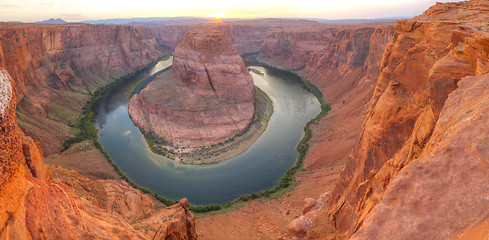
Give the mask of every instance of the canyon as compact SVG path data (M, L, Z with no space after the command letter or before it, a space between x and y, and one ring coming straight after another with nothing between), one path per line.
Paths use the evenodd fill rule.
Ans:
M487 163L489 159L487 137L489 72L489 5L488 1L472 0L458 3L437 3L419 16L398 22L349 25L320 24L308 21L270 21L262 25L253 21L219 26L234 46L233 55L259 50L258 61L293 72L318 87L325 101L331 105L331 112L311 126L312 138L301 170L295 176L295 184L284 193L272 198L255 199L223 213L192 216L185 199L167 208L151 196L134 189L111 170L105 173L96 172L68 164L70 157L90 165L94 158L104 168L112 169L102 154L88 141L77 143L63 153L58 153L63 141L74 135L73 124L85 103L96 90L118 78L142 69L175 48L175 75L191 58L179 58L177 53L191 48L177 48L181 38L186 45L192 41L182 36L196 25L132 26L70 24L57 26L2 24L0 28L0 76L0 145L0 239L67 237L75 238L246 239L486 239L489 234ZM60 165L47 167L42 156L50 154L47 158ZM60 116L56 109L69 109L70 114ZM16 103L19 124L26 134L18 127L15 113ZM62 106L54 105L61 98Z
M213 28L199 28L188 31L174 51L172 71L160 74L146 87L131 97L129 105L129 113L135 125L148 134L153 133L164 140L170 147L194 147L209 146L223 142L247 129L254 115L254 89L253 80L241 57L236 50L227 39L225 33Z

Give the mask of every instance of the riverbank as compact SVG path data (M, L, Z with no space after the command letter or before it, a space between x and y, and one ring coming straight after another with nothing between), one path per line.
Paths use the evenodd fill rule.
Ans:
M250 124L242 133L236 135L221 143L206 147L190 148L177 148L157 143L162 141L153 135L143 133L150 149L155 153L168 157L183 164L200 165L215 164L239 155L247 150L261 135L267 128L269 120L273 113L273 104L269 96L259 88L255 86L255 111L252 122ZM255 74L260 75L260 73L253 72ZM260 76L264 76L262 72Z

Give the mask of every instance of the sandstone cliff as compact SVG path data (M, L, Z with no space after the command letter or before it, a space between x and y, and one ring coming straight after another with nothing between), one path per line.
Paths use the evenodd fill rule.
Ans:
M487 29L478 18L486 18L487 1L470 1L461 3L437 4L420 17L398 22L393 40L389 44L382 60L380 77L373 96L370 113L363 125L358 144L350 158L332 197L331 219L337 229L356 239L447 239L482 218L487 218L483 210L489 206L483 199L488 190L483 187L488 184L486 177L474 178L461 176L478 175L487 159L478 149L485 144L483 137L469 129L484 129L476 120L483 119L485 111L481 102L485 93L485 78L461 78L469 76L486 74L489 49ZM469 18L450 19L455 13ZM441 21L431 21L434 16ZM473 138L473 142L463 140ZM472 168L468 162L475 164ZM468 190L472 195L466 194Z
M147 29L124 26L78 24L56 25L0 24L0 67L4 67L12 76L15 80L19 96L19 102L18 112L20 120L20 125L30 136L39 141L48 154L58 151L63 141L72 136L72 131L67 125L73 123L78 117L84 104L97 89L121 77L141 69L160 58L165 53L152 37L151 32Z
M169 144L177 146L199 146L210 145L221 142L245 130L251 121L254 113L254 87L252 78L238 53L229 42L224 33L210 28L199 28L188 32L175 50L172 71L161 74L142 91L131 98L129 106L129 112L132 119L137 126L147 132L151 132L166 140Z
M4 69L0 68L0 203L0 239L146 239L150 238L167 239L196 239L194 222L194 218L187 207L186 199L171 207L156 211L149 197L121 182L115 181L99 181L95 183L72 172L68 173L71 180L62 181L58 179L50 180L50 176L47 166L43 164L42 148L29 137L24 136L17 124L15 111L16 103L16 94L15 83ZM74 176L81 182L73 182ZM63 172L67 170L55 170Z

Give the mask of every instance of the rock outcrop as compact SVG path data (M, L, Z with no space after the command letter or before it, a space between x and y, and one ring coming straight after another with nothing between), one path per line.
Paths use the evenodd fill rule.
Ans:
M10 24L2 23L0 27L0 66L6 69L16 81L20 103L18 108L19 124L27 134L40 142L47 154L59 151L63 141L72 136L72 130L67 126L76 122L84 104L96 90L120 77L133 73L146 67L163 56L166 52L155 42L150 30L127 26L76 24L54 25L20 24Z
M476 121L485 117L484 106L481 95L485 94L485 78L462 78L466 76L483 75L488 71L489 50L487 28L476 18L465 18L450 19L454 12L474 16L474 12L481 11L477 18L486 17L487 1L469 1L461 3L437 4L424 14L412 20L398 21L393 39L389 44L382 60L380 77L373 96L371 108L362 130L358 145L349 159L332 197L331 220L339 231L356 239L445 239L454 235L476 221L488 217L483 213L489 204L483 200L488 190L481 186L488 184L485 177L475 178L466 176L479 175L479 171L484 171L486 158L478 149L485 144L481 136L468 128L486 130ZM473 142L463 140L473 138ZM461 88L456 91L458 82ZM438 20L432 21L434 15Z
M0 193L0 239L153 239L155 235L160 239L195 239L194 217L187 208L186 199L171 207L156 211L153 204L149 197L121 182L113 181L99 181L95 183L72 172L70 178L77 177L83 180L83 184L74 184L73 180L62 182L58 179L51 179L48 169L43 163L42 148L29 137L25 136L17 125L15 109L17 103L15 83L4 69L0 68ZM167 216L170 221L152 221L153 217L163 220L161 216ZM145 224L140 222L135 225L137 220L149 222ZM106 196L102 199L96 197L102 196L104 192ZM87 194L94 197L85 198Z
M238 53L229 42L224 33L210 28L199 28L188 32L175 50L174 55L172 72L166 72L158 75L156 79L140 92L132 97L129 104L129 113L134 123L146 132L154 133L174 146L202 146L220 143L233 136L244 131L251 122L254 112L254 87L252 78Z
M316 221L321 221L317 217L318 213L326 204L329 197L329 193L323 193L317 201L312 198L308 198L304 199L304 206L302 211L302 215L290 222L287 227L287 231L294 237L302 237L306 236L307 232L313 228L314 228Z

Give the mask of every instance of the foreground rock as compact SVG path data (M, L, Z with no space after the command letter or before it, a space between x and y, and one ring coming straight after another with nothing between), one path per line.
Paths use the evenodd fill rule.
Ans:
M153 133L166 141L169 145L190 147L211 145L222 142L245 130L251 122L254 112L254 87L252 78L238 53L229 42L224 33L210 28L200 28L188 32L174 51L173 71L159 74L155 80L139 93L132 97L129 104L129 113L133 121L139 128L148 133Z
M69 173L71 180L63 182L57 179L51 179L48 169L43 163L42 148L29 137L25 136L18 126L15 113L16 101L16 91L14 82L5 70L0 67L0 210L0 239L154 239L154 235L161 239L196 239L194 225L194 218L187 207L185 199L171 207L156 211L149 197L121 182L115 181L99 181L95 183L78 175L74 172ZM148 222L142 225L146 231L140 231L134 222L148 220L162 216L178 216L169 221ZM76 184L72 178L80 178L83 183Z
M477 226L482 219L486 219L485 210L489 205L485 200L488 191L486 187L488 179L479 172L484 171L487 159L481 149L485 146L485 128L479 120L486 122L485 95L487 90L486 77L463 78L467 76L480 76L487 73L489 57L487 23L479 20L487 18L487 1L470 1L461 3L437 4L422 15L411 20L399 21L396 27L396 32L384 55L381 66L381 73L372 101L371 109L363 126L358 144L350 158L332 197L331 221L344 236L356 239L448 239L472 225ZM434 17L443 21L432 21Z

